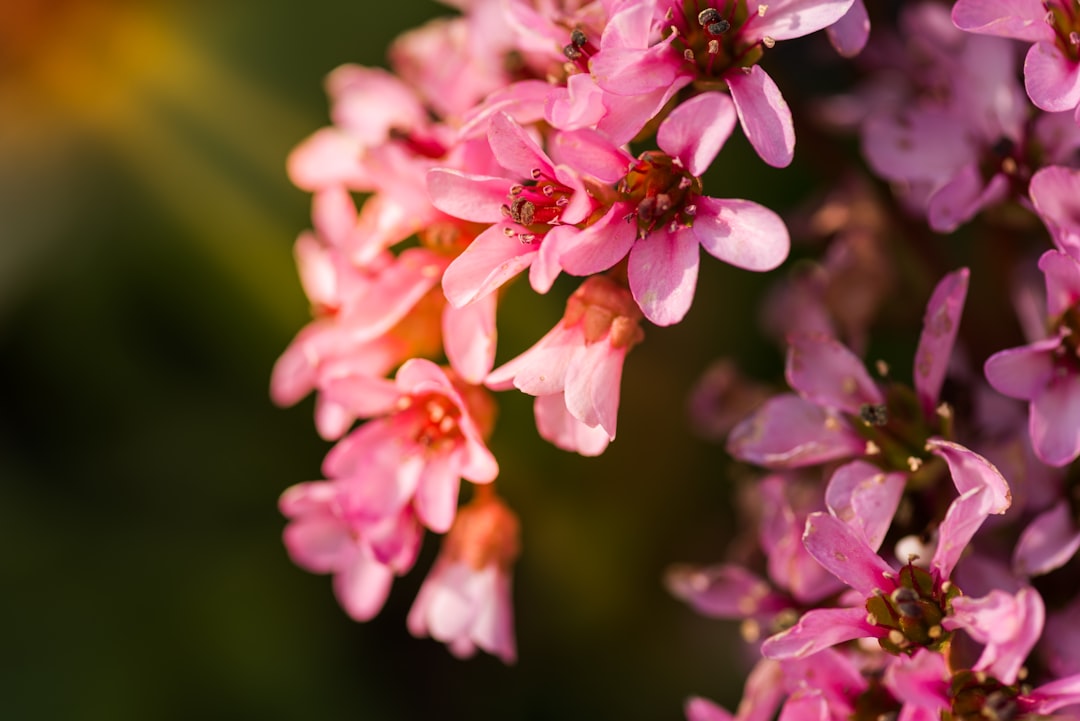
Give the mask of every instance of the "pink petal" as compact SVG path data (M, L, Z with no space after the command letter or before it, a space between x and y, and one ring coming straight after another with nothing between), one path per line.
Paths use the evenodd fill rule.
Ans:
M953 600L953 612L942 624L951 631L961 627L977 642L986 644L981 656L972 668L977 671L985 671L1006 685L1015 684L1021 667L1042 633L1045 617L1045 610L1041 597L1033 588L1024 587L1015 596L996 590L981 598L960 597Z
M529 280L531 287L538 293L544 294L550 290L562 270L559 259L564 247L571 245L574 239L581 231L573 225L560 225L553 228L547 232L540 243L538 251L530 267Z
M484 383L491 389L504 390L512 386L531 395L542 396L555 393L562 394L565 383L566 372L575 348L581 344L580 330L566 329L561 321L531 348L492 372Z
M923 320L923 326L915 356L914 384L926 418L933 418L938 402L964 306L968 287L969 272L966 267L947 275L938 283L928 303Z
M601 426L590 427L573 417L567 409L563 392L556 394L537 396L534 403L534 417L539 435L560 449L590 457L597 456L604 452L610 441L607 431Z
M596 84L590 73L578 73L567 77L565 88L551 87L545 106L545 119L555 128L562 130L570 130L593 127L605 116L606 109L603 103L604 92Z
M1029 429L1036 455L1046 464L1057 467L1067 465L1080 456L1080 375L1063 370L1052 374L1047 384L1031 401Z
M845 608L815 609L805 612L796 625L779 634L772 636L763 643L761 650L763 656L772 659L802 658L851 639L879 636L879 630L866 621L867 613L863 607Z
M500 113L493 116L488 131L488 139L497 162L520 178L529 179L533 177L533 170L538 169L551 173L551 162L530 135L507 114Z
M335 575L333 585L336 597L348 615L355 620L363 622L369 620L378 614L388 597L393 578L393 573L390 568L378 562L367 548L361 545L358 549L352 563Z
M509 576L495 566L484 572L491 574L491 587L485 591L488 598L481 604L473 623L470 636L477 646L486 652L496 656L505 663L511 665L516 663L516 641L514 632L513 613Z
M957 122L954 114L943 110L916 106L897 113L876 114L869 117L863 125L861 140L862 151L872 169L886 179L898 181L924 181L935 185L944 183L974 159L974 151L967 136L967 129Z
M720 92L706 92L678 105L660 125L657 136L658 146L668 154L679 158L690 173L695 176L703 175L729 137L735 125L737 116L731 98Z
M857 416L864 405L876 405L884 402L883 395L866 370L861 360L836 339L825 335L796 334L790 338L786 366L786 376L789 384L805 398L823 406L839 409Z
M699 246L696 236L687 228L680 228L673 233L659 228L635 243L629 252L628 273L630 289L645 317L655 324L662 326L672 325L681 321L691 306L696 286L699 261Z
M296 519L287 525L283 534L284 544L291 560L298 566L313 573L330 573L341 567L343 560L347 560L352 552L352 541L348 527L341 519L330 516L318 515Z
M634 213L630 205L623 203L615 203L605 215L562 244L564 248L559 257L559 263L565 271L573 275L584 276L595 274L611 268L628 254L633 246L637 233L636 216L626 219L627 213Z
M767 598L771 592L768 584L758 576L737 565L724 564L716 566L701 568L687 566L675 567L665 575L665 586L672 595L690 605L694 610L703 615L716 618L742 619L759 611L760 601Z
M752 27L754 37L770 37L776 40L785 40L804 36L822 29L839 21L849 10L853 0L773 0L764 6L768 9L763 14L748 21L747 25Z
M465 382L476 385L481 384L493 367L496 347L496 294L489 293L476 301L458 309L449 304L444 310L442 317L443 346L452 368Z
M698 209L692 228L694 235L708 253L723 261L744 269L756 271L766 271L774 269L786 259L790 248L790 241L786 226L776 213L756 203L744 200L726 199L722 200L703 196L697 200Z
M975 216L981 210L1005 199L1009 191L1009 181L1002 173L995 174L985 185L978 164L973 163L964 167L943 186L934 192L929 199L927 214L931 229L941 233L949 233Z
M418 517L425 526L437 533L444 533L449 530L456 514L460 477L460 453L433 453L429 455L417 485L413 502Z
M829 708L825 698L819 690L803 687L793 693L783 705L777 721L829 721L830 717Z
M702 697L690 697L684 705L684 711L687 721L733 721L733 716L727 711L723 709L711 701Z
M912 657L901 655L893 659L885 670L884 683L887 689L898 699L902 699L909 704L936 711L947 710L950 706L949 681L951 677L943 655L937 652L918 648Z
M1045 275L1047 300L1047 314L1053 318L1062 315L1080 300L1080 263L1075 258L1057 251L1049 250L1040 257L1039 267Z
M461 254L450 263L442 277L442 286L447 299L454 307L461 308L488 295L528 267L536 257L539 247L537 243L522 243L517 238L507 236L505 229L517 230L517 226L507 223L497 223L484 231L471 242Z
M1032 704L1026 709L1033 714L1049 714L1061 708L1075 704L1080 704L1080 674L1059 679L1036 688L1025 698Z
M557 163L567 165L585 174L590 175L605 183L615 184L627 174L628 164L634 160L631 156L602 134L590 129L582 129L571 132L562 132L557 134L554 139L551 152Z
M1061 567L1073 557L1080 548L1080 530L1073 518L1071 509L1067 501L1061 500L1048 510L1041 513L1028 524L1018 540L1013 553L1013 568L1017 574L1028 576L1042 575Z
M504 219L500 206L506 204L513 181L506 178L474 175L447 168L434 168L427 173L427 190L432 203L435 207L451 216L478 223L495 223Z
M657 88L649 92L632 95L617 95L606 92L603 97L606 113L596 126L598 131L611 139L614 143L624 145L631 142L641 131L649 120L656 116L673 97L683 88L691 83L693 79L691 75L679 75L672 83Z
M401 253L393 264L381 272L378 278L353 299L342 315L342 321L348 325L350 338L357 340L373 339L387 332L409 313L424 296L439 283L447 262L445 257L423 248L409 248Z
M880 468L864 461L855 461L838 468L830 478L826 491L826 503L830 512L853 528L862 538L871 550L876 552L880 547L889 528L905 488L906 476L902 473L883 473Z
M869 596L879 589L891 590L892 578L895 574L890 566L868 546L865 540L857 532L842 521L828 514L818 512L808 515L803 541L809 553L834 575L865 596Z
M310 191L334 185L343 185L354 190L368 191L373 189L373 178L369 169L360 163L362 148L359 141L337 128L328 127L318 130L292 151L287 160L287 170L290 180L300 189Z
M845 57L853 57L859 54L865 46L870 32L870 21L863 0L855 0L851 7L840 20L828 27L827 31L830 41L839 54Z
M725 74L724 79L728 85L745 135L764 162L775 167L786 167L793 159L795 137L790 109L774 82L758 65L753 65L748 72L744 69L736 69Z
M957 0L952 12L953 21L957 27L968 32L1005 37L1034 42L1045 39L1053 33L1043 20L1046 12L1040 0Z
M959 444L938 438L930 438L926 444L926 449L945 460L949 468L953 482L958 492L962 494L976 487L988 491L989 513L1002 514L1011 506L1012 498L1008 484L997 468L984 457Z
M346 376L330 379L324 386L323 391L338 404L349 410L356 417L367 418L386 414L390 412L402 395L394 383L388 379L355 374Z
M730 433L727 442L727 451L740 460L771 468L793 468L817 464L863 454L866 443L836 411L822 407L793 394L782 394L769 400L751 416L740 423Z
M1053 41L1034 44L1027 54L1024 65L1025 86L1029 97L1036 106L1043 110L1052 112L1072 110L1080 103L1080 63L1065 56Z
M1053 351L1061 345L1061 340L1056 337L1036 342L1030 345L998 352L988 358L983 369L987 380L996 391L1010 397L1025 400L1030 400L1040 394L1049 382L1055 371Z
M1068 253L1080 253L1080 172L1069 168L1058 166L1043 167L1035 173L1031 180L1029 188L1032 202L1037 212L1050 231L1059 250Z
M606 430L611 440L615 438L621 378L627 347L614 348L605 340L600 340L588 346L585 353L568 367L565 385L565 396L568 410L577 418L588 425L598 425Z

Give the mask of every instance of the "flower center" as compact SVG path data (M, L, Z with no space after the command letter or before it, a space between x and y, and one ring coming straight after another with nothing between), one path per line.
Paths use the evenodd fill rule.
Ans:
M418 445L430 450L439 450L449 445L458 443L463 437L459 424L461 411L449 398L440 394L430 393L423 395L403 398L400 404L402 412L411 411L414 425L413 438Z
M878 642L884 650L894 654L912 654L918 648L923 646L937 651L947 642L952 634L943 628L941 622L950 611L952 599L959 595L959 590L949 582L938 584L930 573L909 563L900 572L897 586L889 595L877 594L866 601L869 623L888 629L888 634Z
M1053 29L1056 37L1056 44L1066 57L1075 62L1080 61L1080 8L1075 0L1044 0L1042 4L1047 12L1045 18L1046 23Z
M502 214L519 226L519 231L508 227L505 231L508 237L516 237L521 243L531 243L542 237L553 226L559 224L562 212L569 203L573 190L550 176L540 169L532 169L533 185L512 185L509 194L509 203L501 206Z
M694 0L682 0L680 9L672 8L671 29L676 35L672 45L692 68L699 79L707 80L720 78L725 72L734 67L748 67L758 62L762 55L762 45L771 46L771 39L755 40L745 32L749 19L765 13L767 5L748 5L747 0L711 0L703 10L700 3Z
M626 201L636 206L636 213L627 216L627 221L636 218L639 230L639 237L644 237L658 227L669 225L673 231L679 225L690 226L697 211L695 200L703 190L701 181L686 170L679 159L658 151L649 151L642 154L619 184L618 191Z
M1018 710L1015 699L1020 690L1015 687L1009 687L985 674L962 669L954 674L950 689L952 720L957 721L1004 721L1015 718Z

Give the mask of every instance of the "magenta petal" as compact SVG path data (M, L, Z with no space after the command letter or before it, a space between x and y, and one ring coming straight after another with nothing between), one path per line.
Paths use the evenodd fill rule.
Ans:
M631 292L646 318L657 325L663 326L672 325L681 321L691 306L696 286L699 262L699 244L693 232L687 228L681 228L673 232L658 229L636 242L629 252L628 276Z
M1080 455L1080 375L1067 372L1052 374L1046 386L1031 400L1029 429L1036 455L1046 464L1057 467L1068 465Z
M1025 400L1030 400L1038 395L1049 382L1054 373L1054 350L1061 345L1060 339L1055 337L1043 340L1030 345L998 352L986 360L984 372L988 382L998 392L1010 397Z
M700 176L707 170L730 135L735 125L737 116L731 98L720 92L706 92L678 105L658 128L657 141L660 148L670 155L679 158L692 175Z
M698 210L692 229L695 236L706 252L723 261L744 269L756 271L772 270L786 260L790 247L790 240L786 226L778 215L769 209L751 201L732 199L717 199L702 195L697 202Z
M956 27L969 32L1011 38L1036 42L1052 36L1052 31L1043 20L1046 11L1041 0L957 0L952 12L952 19Z
M883 395L866 370L863 362L845 346L834 338L820 334L799 334L791 337L786 365L786 376L790 385L804 397L823 406L836 408L857 416L864 405L876 405L884 402Z
M847 608L815 609L804 613L796 625L779 634L772 636L763 643L761 651L766 658L774 659L801 658L849 640L868 637L877 637L880 630L868 623L866 610L861 607Z
M1080 253L1080 172L1067 167L1057 166L1043 167L1035 173L1030 182L1030 196L1035 209L1051 233L1059 250L1075 255Z
M897 699L904 699L906 703L937 712L948 709L950 705L950 685L951 673L947 667L943 655L935 651L917 649L912 657L901 655L893 659L886 669L884 676L884 685Z
M1032 714L1049 714L1061 708L1075 704L1080 704L1080 674L1059 679L1043 685L1033 690L1026 698L1031 705L1028 709ZM1068 719L1072 717L1064 717Z
M689 604L694 610L703 615L718 618L741 619L758 611L761 601L768 598L771 592L769 586L763 579L741 567L731 564L701 568L686 566L672 568L665 576L665 585L672 595Z
M459 308L487 295L520 273L532 263L539 249L539 245L534 243L523 243L512 237L508 237L504 229L515 230L516 226L506 223L497 223L478 235L461 254L450 263L442 278L443 291L451 305Z
M743 130L749 141L763 161L775 167L786 167L793 159L795 136L790 109L773 80L756 64L748 71L738 69L725 74L724 79L728 84Z
M972 668L976 671L985 671L1006 685L1015 684L1021 667L1042 633L1045 620L1045 608L1040 595L1032 587L1024 587L1014 596L997 589L982 598L960 597L953 600L953 613L943 621L943 626L951 631L961 627L977 642L985 644L983 653Z
M985 183L981 171L975 162L964 167L943 186L934 192L930 198L927 209L928 220L932 229L941 233L950 233L962 224L968 221L984 208L1000 201L1007 197L1009 190L1009 182L1005 175L998 173Z
M1080 103L1080 63L1070 59L1064 55L1054 42L1039 42L1032 46L1026 57L1024 67L1025 86L1030 99L1040 109L1052 112L1072 110Z
M926 417L932 418L936 409L965 303L970 273L966 267L947 275L938 283L928 303L923 320L923 327L915 356L914 379L915 388Z
M961 495L974 488L986 489L989 495L989 513L1003 514L1011 506L1012 497L1008 484L997 468L984 457L959 444L938 438L930 438L926 445L927 450L944 459L948 466L956 489Z
M790 696L782 707L777 721L828 721L832 718L827 701L820 690L807 687L801 687Z
M855 0L851 7L841 19L827 28L827 31L830 41L839 54L845 57L853 57L859 54L865 46L870 32L870 20L863 0Z
M1047 312L1050 317L1057 317L1064 313L1080 300L1080 262L1068 255L1051 249L1041 256L1039 262L1039 267L1045 275L1047 302Z
M684 713L687 721L733 721L734 717L730 713L709 700L702 697L690 697L684 705Z
M835 576L864 595L869 596L879 589L889 589L890 579L894 574L892 568L870 548L858 532L836 517L820 512L808 515L803 541L808 552Z
M506 203L513 181L505 178L473 175L446 168L436 168L429 171L426 177L428 193L432 203L436 208L452 216L473 222L484 223L494 223L504 219L500 207Z
M839 468L833 473L826 490L826 504L831 512L850 526L861 536L871 550L876 552L880 547L889 528L905 488L906 478L905 474L897 472L885 474L880 468L864 461L854 461Z
M1026 576L1042 575L1061 567L1073 557L1080 548L1080 530L1073 518L1068 501L1062 500L1048 510L1041 513L1028 524L1017 542L1013 555L1013 569L1018 574Z
M629 222L624 217L633 212L631 207L624 203L615 203L605 215L572 237L568 237L562 244L563 249L559 256L559 263L565 271L573 275L586 276L607 270L624 258L631 249L637 234L637 226L633 219Z
M752 415L737 425L730 433L727 442L727 451L740 460L771 468L796 468L864 454L866 443L835 410L824 408L793 394L782 394L769 400Z

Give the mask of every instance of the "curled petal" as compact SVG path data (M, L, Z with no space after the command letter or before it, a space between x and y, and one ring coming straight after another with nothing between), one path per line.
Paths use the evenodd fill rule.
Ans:
M1025 86L1030 99L1040 109L1051 112L1074 110L1080 102L1080 63L1065 56L1055 43L1043 41L1033 45L1027 54L1024 65Z
M840 643L854 639L880 636L880 629L868 623L866 610L861 607L847 608L815 609L804 614L796 625L766 640L762 645L761 652L766 658L773 659L802 658Z
M924 313L923 326L915 356L914 383L925 416L931 418L935 412L962 314L968 288L969 272L966 267L947 275L938 283Z
M892 568L868 546L856 531L842 521L828 514L818 512L808 515L803 541L809 553L834 575L865 596L869 596L879 589L889 589L894 572Z

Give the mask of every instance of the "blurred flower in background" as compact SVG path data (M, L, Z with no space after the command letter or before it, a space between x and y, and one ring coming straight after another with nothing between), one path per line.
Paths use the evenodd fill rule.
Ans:
M271 366L309 314L291 253L295 235L310 224L309 196L291 187L284 168L289 150L328 120L322 79L343 62L382 66L393 37L451 9L429 1L378 6L341 0L197 2L102 0L41 0L0 5L0 548L1 605L9 619L0 687L6 719L281 718L574 718L672 716L690 691L733 700L742 676L724 672L731 627L703 625L661 587L662 569L673 559L712 559L731 535L724 453L692 439L680 417L690 388L711 359L746 346L753 318L715 318L706 310L764 283L716 262L703 267L694 310L678 328L654 329L623 375L619 440L599 459L581 459L541 443L533 426L531 398L504 401L497 445L502 493L522 519L522 546L530 549L515 568L518 667L510 671L490 657L458 662L440 645L402 632L423 577L398 580L379 619L359 626L340 613L323 579L294 568L279 540L285 523L275 505L282 489L315 473L328 447L311 428L312 400L286 412L271 406L267 386ZM554 291L499 332L507 361L558 322L572 286L556 284ZM709 179L719 197L767 197L771 170L756 170L734 180ZM724 151L746 166L754 151L740 137ZM437 558L436 542L419 550L426 568ZM781 360L765 354L763 373L780 368ZM632 450L647 446L665 450L643 458ZM507 295L508 314L524 296Z

